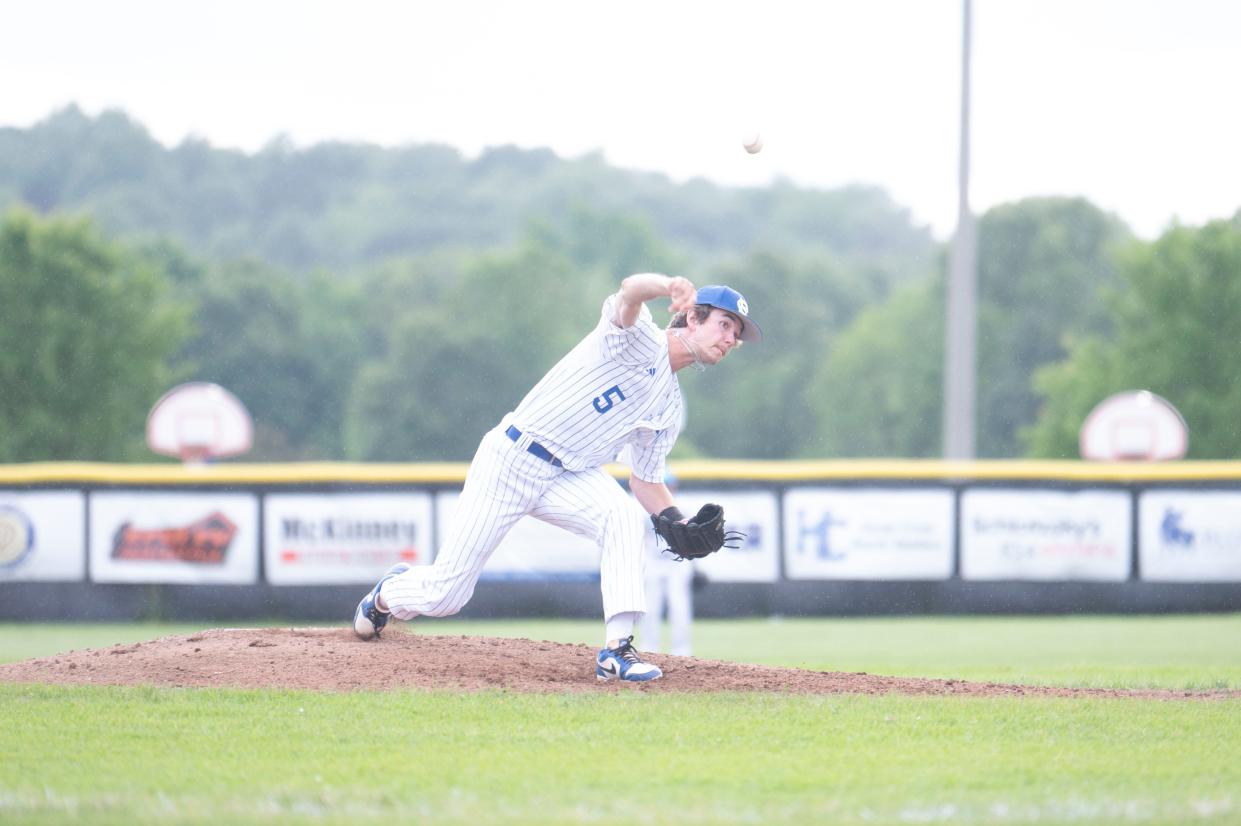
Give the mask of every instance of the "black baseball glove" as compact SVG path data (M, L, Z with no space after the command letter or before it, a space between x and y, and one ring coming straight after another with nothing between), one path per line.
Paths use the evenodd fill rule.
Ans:
M668 546L666 551L671 553L679 560L703 558L723 547L737 548L745 534L725 530L723 507L716 504L706 504L689 521L680 521L684 518L678 508L672 507L650 517L656 532Z

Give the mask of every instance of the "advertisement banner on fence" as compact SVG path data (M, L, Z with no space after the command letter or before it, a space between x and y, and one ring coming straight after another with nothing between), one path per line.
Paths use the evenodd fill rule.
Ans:
M1139 566L1141 578L1149 581L1200 582L1241 581L1241 492L1154 489L1143 492L1139 499Z
M388 493L269 494L264 499L264 559L267 582L278 585L372 583L398 561L414 565L429 564L432 556L432 498L428 492Z
M784 554L786 575L792 579L859 579L934 580L950 578L953 569L954 514L953 495L950 490L804 487L787 490L784 501Z
M27 581L80 581L86 577L85 515L85 496L78 491L39 491L25 492L0 490L0 582Z
M1088 490L1075 492L1023 489L974 489L961 493L961 577L974 580L1101 581L1125 581L1131 570L1132 497L1126 491Z
M91 492L90 497L90 576L92 581L108 583L251 584L257 581L258 559L258 497L254 494L203 492L134 491Z
M485 567L482 578L492 580L562 580L585 581L598 579L600 553L595 543L563 529L531 517L523 517L500 544ZM439 535L442 542L451 526L459 493L437 493L436 510Z
M676 496L686 514L695 512L703 503L712 502L722 505L726 516L726 530L746 533L738 548L726 548L694 563L695 570L711 581L726 582L775 582L779 575L778 538L778 512L777 499L774 493L761 491L709 490L689 489L681 492Z

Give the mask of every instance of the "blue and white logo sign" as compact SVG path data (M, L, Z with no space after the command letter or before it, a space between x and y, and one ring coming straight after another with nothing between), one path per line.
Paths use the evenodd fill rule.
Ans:
M905 579L936 580L951 577L953 564L954 512L951 490L826 488L806 487L790 489L784 497L784 556L786 573L790 579Z
M1195 533L1183 525L1183 512L1169 505L1164 511L1160 526L1161 541L1165 549L1180 547L1186 549L1191 549L1195 541Z
M1200 582L1241 581L1241 493L1225 491L1171 490L1148 490L1141 494L1139 507L1140 549L1140 571L1143 579L1154 581Z
M20 510L5 506L0 506L0 568L15 568L27 558L34 546L34 526L29 518Z

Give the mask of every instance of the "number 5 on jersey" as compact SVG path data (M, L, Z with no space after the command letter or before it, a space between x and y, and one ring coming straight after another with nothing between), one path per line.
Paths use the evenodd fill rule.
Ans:
M622 401L626 399L618 384L614 385L606 390L602 395L593 399L593 405L597 412L601 414L605 413L611 409L617 401Z

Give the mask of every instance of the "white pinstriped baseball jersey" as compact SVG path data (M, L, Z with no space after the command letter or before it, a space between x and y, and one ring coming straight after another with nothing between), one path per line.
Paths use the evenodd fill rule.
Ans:
M643 578L644 538L649 522L642 508L601 468L628 445L633 472L645 481L662 482L667 454L679 433L683 408L679 385L671 368L666 333L658 328L644 305L632 327L622 328L615 323L619 294L605 300L598 325L529 392L523 401L484 437L470 467L456 513L432 566L417 566L384 582L381 593L394 618L406 621L420 615L445 616L458 612L470 599L487 560L519 519L529 515L589 539L600 547L600 580L605 620L621 613L646 611Z
M506 419L548 449L569 470L580 470L613 461L625 445L631 445L631 468L644 481L663 482L665 460L678 435L682 419L682 400L679 385L669 363L667 334L654 323L649 309L643 304L637 321L627 329L614 324L620 295L615 293L604 302L599 324L534 387Z

